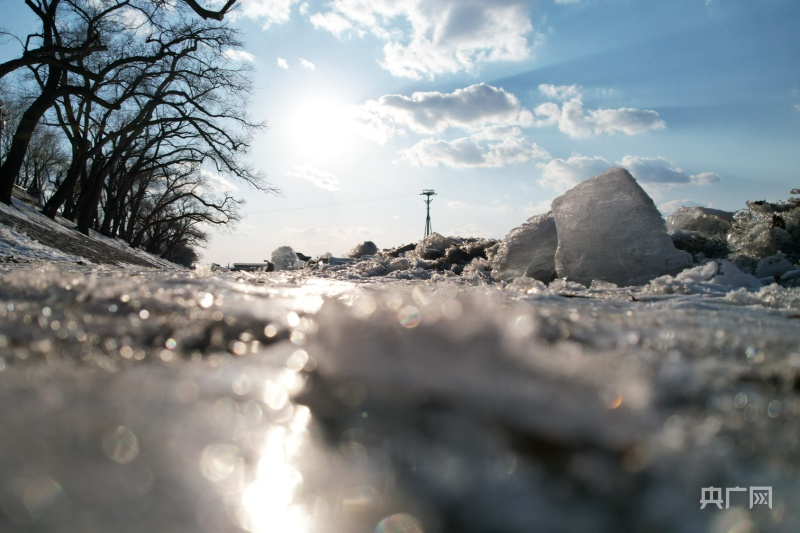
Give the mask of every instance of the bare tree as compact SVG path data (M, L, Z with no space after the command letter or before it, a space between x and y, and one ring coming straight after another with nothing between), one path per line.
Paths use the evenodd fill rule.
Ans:
M24 67L36 89L9 146L9 155L0 171L0 200L4 200L4 187L20 175L11 153L31 144L32 130L45 114L44 126L58 126L70 148L70 161L63 167L43 212L53 218L60 209L85 233L94 228L105 234L124 238L133 245L151 248L190 247L204 241L197 225L227 224L236 220L239 201L229 195L215 195L207 177L219 172L261 192L278 192L244 161L254 132L265 126L250 119L246 113L251 86L246 65L229 59L224 51L241 46L236 31L222 23L206 22L202 19L221 20L237 1L227 2L219 11L210 11L189 0L25 0L42 21L43 33L27 37L21 57L0 67L0 74ZM201 18L183 18L186 9L194 10ZM183 10L173 9L182 2Z
M22 165L35 128L44 114L62 94L82 94L89 99L95 97L85 93L84 86L74 86L64 83L66 72L74 72L85 78L96 78L98 74L82 69L77 63L80 59L104 48L98 26L110 14L126 6L130 0L123 0L96 8L91 15L81 8L77 0L25 0L26 5L32 10L41 23L41 32L26 36L21 57L0 66L0 75L4 75L26 66L39 83L41 90L20 117L4 162L0 167L0 201L10 205L13 187ZM73 18L59 16L70 8L79 13ZM106 101L98 100L99 105L109 105ZM62 18L67 18L67 23L62 23ZM59 9L63 4L67 8Z
M63 177L70 162L67 143L60 133L60 129L46 125L39 125L34 131L24 157L16 185L33 192L37 191L42 195L47 191L51 191ZM15 132L21 115L27 107L27 103L17 95L3 87L0 91L4 96L2 108L4 124L2 139L0 139L0 160L7 153L12 141L12 135L6 135L6 131Z
M133 181L147 166L184 163L205 163L261 191L276 192L276 188L265 185L262 176L243 163L253 131L264 126L248 119L246 112L250 83L243 65L228 60L222 52L227 48L240 46L236 32L224 26L148 14L146 29L125 27L125 23L114 27L114 38L107 40L108 50L80 60L83 67L100 75L96 81L83 78L84 92L78 95L68 94L59 99L54 112L72 146L72 163L64 179L43 210L51 218L65 204L65 216L75 219L81 231L87 232L97 219L103 221L99 228L104 234L120 227L118 210ZM114 104L110 106L95 105L101 99Z

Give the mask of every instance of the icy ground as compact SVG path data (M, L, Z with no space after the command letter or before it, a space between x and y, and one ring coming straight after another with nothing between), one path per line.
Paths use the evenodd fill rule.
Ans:
M486 285L483 278L433 276L430 280L338 279L288 272L248 274L129 271L65 265L5 269L0 282L0 532L379 532L689 532L800 531L800 288L732 289L710 279L712 272L660 278L643 287L583 286L557 281L547 287L531 279ZM701 510L701 490L710 487L730 489L727 510L710 503ZM772 505L750 505L748 487L772 487Z

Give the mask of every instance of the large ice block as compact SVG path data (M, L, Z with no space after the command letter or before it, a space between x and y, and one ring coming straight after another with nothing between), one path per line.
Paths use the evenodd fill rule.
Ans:
M581 183L554 200L552 206L558 237L558 245L555 257L557 275L582 283L589 283L593 280L601 280L623 285L642 284L658 276L677 273L693 264L691 254L676 249L666 231L664 220L652 200L626 169L612 168L597 176Z

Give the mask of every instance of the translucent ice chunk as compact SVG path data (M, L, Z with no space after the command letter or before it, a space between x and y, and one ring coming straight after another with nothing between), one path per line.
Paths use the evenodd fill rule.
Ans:
M725 236L729 230L733 221L733 213L704 207L691 207L683 206L666 218L667 229L670 233L681 230L699 232L709 236Z
M691 254L676 249L666 231L664 220L652 200L624 168L612 168L600 175L583 182L554 200L552 206L558 237L558 245L555 261L558 276L587 284L596 279L623 285L641 284L661 275L677 273L691 265Z
M497 252L492 261L492 276L496 279L509 280L522 276L528 276L544 282L550 282L555 276L555 254L557 246L557 238L556 227L552 212L532 217L523 225L513 229L500 244Z
M352 248L346 255L350 258L360 258L366 255L375 255L378 251L378 249L374 242L370 241L366 241Z
M272 261L275 271L284 270L295 270L300 268L303 266L302 262L298 259L297 255L293 249L289 246L283 246L276 249L272 252Z

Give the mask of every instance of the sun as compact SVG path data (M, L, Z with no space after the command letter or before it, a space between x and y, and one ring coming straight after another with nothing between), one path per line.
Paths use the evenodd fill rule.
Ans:
M345 159L350 156L356 130L356 126L350 106L330 96L318 94L304 97L299 99L296 105L291 108L287 120L288 139L293 149L302 156L331 162Z

